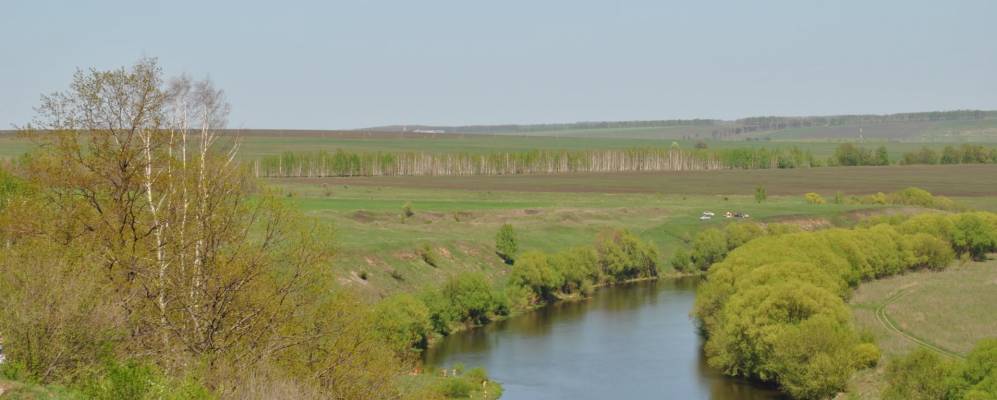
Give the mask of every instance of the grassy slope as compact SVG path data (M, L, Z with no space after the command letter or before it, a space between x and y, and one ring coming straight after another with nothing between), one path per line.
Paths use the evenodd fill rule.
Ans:
M396 291L413 290L437 285L451 275L471 271L479 271L498 281L509 271L494 253L494 236L501 224L512 223L520 234L520 249L558 250L574 246L590 244L600 231L610 228L627 228L654 242L661 249L663 262L684 239L688 239L696 230L725 223L723 218L707 221L697 220L702 211L711 210L719 213L728 210L747 212L756 220L794 219L809 223L812 218L829 219L836 215L869 206L828 205L816 206L805 204L799 196L770 198L767 202L758 205L751 196L723 196L591 193L530 193L501 191L443 190L397 187L372 187L349 185L324 186L317 181L282 181L281 187L292 194L298 204L308 215L336 227L341 256L334 268L341 284L355 287L374 298ZM431 244L441 261L437 267L430 266L419 257L417 250L424 243ZM416 215L403 222L400 217L402 205L410 201Z
M884 361L890 357L904 354L920 346L938 349L949 357L959 357L969 352L980 339L994 336L997 331L997 313L993 313L997 300L997 259L985 262L954 266L941 272L922 271L862 284L851 299L855 321L858 326L874 335L884 354ZM883 362L877 369L862 372L853 379L854 392L858 398L875 399L882 388ZM881 316L877 318L877 310L885 311ZM890 325L900 330L896 331Z

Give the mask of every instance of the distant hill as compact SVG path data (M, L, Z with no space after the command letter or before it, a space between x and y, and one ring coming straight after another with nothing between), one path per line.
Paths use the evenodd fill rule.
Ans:
M608 137L674 139L754 140L864 140L922 141L926 142L997 141L997 111L975 110L956 110L912 113L791 117L769 116L744 118L730 121L710 119L626 121L584 122L547 124L442 126L420 125L396 125L366 128L359 131L433 133L494 134L507 135Z

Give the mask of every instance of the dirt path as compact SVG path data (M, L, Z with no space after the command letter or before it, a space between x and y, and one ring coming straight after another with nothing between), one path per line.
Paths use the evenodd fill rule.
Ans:
M904 338L909 341L922 347L936 352L945 356L961 359L966 359L963 355L943 348L932 343L919 338L899 328L888 315L886 309L889 305L895 302L908 293L907 288L899 290L886 299L882 304L876 307L875 312L876 319L887 329Z

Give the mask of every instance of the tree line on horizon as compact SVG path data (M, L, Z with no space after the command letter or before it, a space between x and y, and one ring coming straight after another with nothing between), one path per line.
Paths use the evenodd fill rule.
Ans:
M249 166L256 177L390 176L456 176L542 174L592 172L687 171L703 171L725 169L791 168L815 166L818 162L809 151L795 147L783 148L681 149L674 145L669 148L646 147L621 150L539 150L482 154L458 153L396 152L353 152L340 149L333 152L322 151L308 152L286 152L250 161Z
M886 114L856 114L790 117L784 116L757 116L732 120L710 119L631 120L627 121L588 121L567 123L482 125L444 126L412 125L398 125L361 129L368 130L400 131L404 129L430 129L456 133L523 133L565 130L647 128L660 128L682 126L719 127L714 133L724 137L752 132L794 128L838 126L856 124L878 124L896 122L915 122L973 120L997 118L997 110L953 110Z

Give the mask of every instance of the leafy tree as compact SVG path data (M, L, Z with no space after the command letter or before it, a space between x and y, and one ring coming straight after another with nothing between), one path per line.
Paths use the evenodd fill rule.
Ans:
M708 269L712 264L721 261L728 251L728 246L727 239L721 230L714 228L709 228L698 232L694 239L692 249L691 258L695 266L704 271Z
M693 266L692 258L691 257L684 247L679 247L681 248L677 249L670 261L671 266L677 271L684 272L688 272L692 270Z
M432 326L429 316L429 309L421 300L409 294L399 294L380 301L375 307L373 313L373 322L376 334L382 337L385 342L400 355L404 357L412 357L414 353L424 350L427 346L429 337L432 331Z
M560 272L550 265L547 255L537 251L531 251L523 254L516 263L511 273L509 280L511 284L518 285L530 289L535 295L536 302L548 302L556 300L556 292L564 284L564 279Z
M565 293L573 293L585 289L591 289L591 285L601 279L598 262L598 255L592 247L578 247L562 251L550 256L548 260L551 267L564 278L561 291Z
M961 156L958 150L952 146L947 146L943 149L940 161L941 164L956 164L960 163Z
M726 238L728 250L732 250L755 238L763 236L766 234L764 228L758 224L747 222L743 222L741 223L732 223L725 226L723 232Z
M636 278L658 276L658 255L657 248L642 240L632 233L626 230L617 230L602 233L595 243L600 266L603 272L614 280L619 281Z
M981 260L985 259L986 253L997 249L997 227L985 219L981 215L973 213L974 214L962 214L955 217L952 243L956 250L967 253L976 260Z
M886 378L887 386L882 395L884 400L926 400L945 399L948 390L946 377L951 373L951 365L936 354L923 348L918 348L908 355L893 360L887 367Z
M761 203L767 199L767 195L766 190L764 187L758 186L755 191L755 196L754 196L757 203Z
M890 164L889 156L886 147L881 145L877 148L875 158L875 165L885 166Z
M518 250L518 243L517 236L513 227L509 224L503 224L496 235L496 253L508 264L513 264Z
M967 357L965 361L953 369L951 376L950 385L948 394L949 398L962 399L990 399L997 398L997 339L984 339L979 342Z

